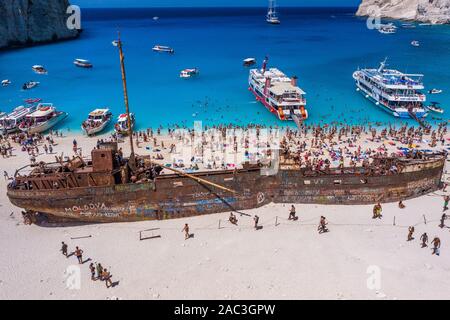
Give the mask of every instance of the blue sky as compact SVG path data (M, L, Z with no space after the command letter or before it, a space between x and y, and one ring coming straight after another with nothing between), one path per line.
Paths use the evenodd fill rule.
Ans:
M243 6L266 6L269 1L263 0L71 0L70 3L84 7L182 7L192 7L196 6L200 7L217 6L221 7L228 6L232 6L236 7ZM277 2L279 7L288 6L357 6L361 0L278 0Z

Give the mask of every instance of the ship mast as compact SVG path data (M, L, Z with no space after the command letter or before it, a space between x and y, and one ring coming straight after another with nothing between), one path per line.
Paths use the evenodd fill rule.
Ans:
M126 79L126 75L124 61L124 57L122 48L122 44L120 36L120 32L118 32L118 38L117 45L119 49L120 61L122 78L124 94L124 99L126 110L127 117L128 133L131 151L128 164L130 168L134 171L136 167L135 155L134 151L133 138L133 132L131 118L129 110L129 105L127 87Z

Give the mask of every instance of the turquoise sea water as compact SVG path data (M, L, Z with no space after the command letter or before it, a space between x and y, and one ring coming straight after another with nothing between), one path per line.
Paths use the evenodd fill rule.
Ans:
M98 107L110 107L115 116L124 111L123 96L117 48L111 44L120 28L124 44L131 110L137 115L137 128L184 124L191 127L197 119L208 125L219 123L285 125L258 104L247 89L248 70L242 66L242 59L255 56L260 64L266 55L270 56L270 66L275 66L291 76L299 76L299 84L307 93L310 123L339 121L349 123L381 122L386 124L400 121L378 108L356 92L352 72L359 67L375 67L387 56L389 66L406 72L426 74L424 79L427 89L435 88L444 89L444 94L429 96L429 100L440 102L447 111L444 115L429 114L446 120L450 113L450 26L418 27L414 29L399 29L396 35L383 35L366 27L366 20L354 17L354 9L331 8L321 9L280 8L282 24L278 26L265 24L265 8L239 9L184 9L91 9L82 11L83 35L77 40L11 51L0 52L0 79L11 79L13 84L0 90L0 110L9 111L27 98L41 98L46 102L52 102L60 109L68 112L71 116L59 127L77 130L89 111ZM198 78L186 80L179 79L180 69L197 67L201 70ZM75 58L89 59L95 66L92 70L76 68L72 63ZM151 50L155 44L168 45L175 49L175 55L156 53ZM29 91L21 91L22 84L30 80L41 81L40 87ZM42 64L49 70L49 75L37 75L30 69L33 64ZM411 40L420 40L421 46L417 48L410 45ZM153 21L152 16L160 16L158 21Z

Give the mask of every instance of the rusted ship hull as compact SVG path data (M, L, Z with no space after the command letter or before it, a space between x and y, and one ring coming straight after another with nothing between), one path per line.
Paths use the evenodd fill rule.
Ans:
M294 166L282 165L276 174L268 176L262 175L259 169L202 173L195 175L237 191L235 194L220 190L180 175L162 175L153 183L132 183L64 189L24 190L8 188L8 197L13 204L28 211L44 213L56 217L86 222L117 222L168 219L231 211L245 210L259 207L271 202L278 203L306 203L351 205L356 204L372 204L378 201L385 202L393 202L423 195L439 189L445 161L445 157L408 164L403 168L401 173L394 174L372 175L345 169L343 174L340 170L332 173L307 172Z

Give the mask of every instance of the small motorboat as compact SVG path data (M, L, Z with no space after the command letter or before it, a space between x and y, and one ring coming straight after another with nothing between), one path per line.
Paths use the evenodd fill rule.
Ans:
M199 69L197 68L193 68L189 69L185 69L180 72L180 78L190 78L199 74Z
M155 45L152 49L153 51L160 52L165 52L173 54L174 53L174 49L167 46Z
M40 103L36 109L33 113L27 115L24 121L20 124L19 128L22 132L26 132L30 134L41 133L47 131L66 118L69 115L65 112L55 110L57 109L50 103Z
M128 135L129 131L128 126L128 118L127 114L122 114L118 116L117 122L114 127L116 133L122 135ZM133 113L130 113L131 127L133 128L135 124L135 117Z
M243 65L246 67L252 66L252 65L256 64L256 59L254 58L247 58L243 60Z
M11 81L7 79L3 80L2 79L1 84L4 88L5 87L11 84Z
M390 23L389 24L385 24L380 26L378 30L380 33L385 34L395 34L397 32L397 28L394 24Z
M442 114L444 113L444 109L442 109L439 105L441 104L437 102L431 102L431 105L425 107L429 110L433 112L439 113Z
M26 83L22 86L23 91L24 90L29 90L34 88L38 86L40 82L30 81Z
M32 69L36 74L45 75L43 74L48 74L48 71L41 65L34 65L33 67L32 65Z
M419 41L418 41L415 40L411 42L411 45L415 47L419 47L420 45Z
M437 89L431 89L430 91L429 89L429 94L439 94L443 92L443 90Z
M112 114L109 109L96 109L89 113L87 120L84 121L81 126L82 130L89 136L96 134L104 130L112 120Z
M87 60L83 59L77 59L79 58L75 59L73 63L77 66L83 68L92 68L93 66L91 62Z
M152 19L155 21L159 20L159 17L158 16L154 16Z
M117 47L119 43L118 40L113 40L112 43L113 46Z

